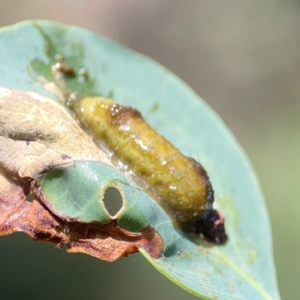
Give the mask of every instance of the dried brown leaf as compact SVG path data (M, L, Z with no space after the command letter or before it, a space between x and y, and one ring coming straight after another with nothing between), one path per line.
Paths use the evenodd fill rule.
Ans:
M57 218L47 210L39 202L35 200L31 202L26 201L26 197L22 189L14 190L16 191L0 198L0 235L9 235L15 232L19 232L20 231L25 233L35 240L51 242L60 247L68 241L68 237L64 232L64 222Z
M114 261L123 256L127 256L129 254L137 252L139 248L144 248L153 258L159 258L164 248L164 242L158 233L152 228L145 228L140 233L136 234L123 229L116 224L115 223L101 227L96 225L91 224L69 223L70 237L70 242L68 248L68 252L80 252L88 254L110 262Z
M0 88L0 166L16 179L27 177L34 178L41 172L55 166L69 164L77 160L95 160L100 161L106 164L110 164L104 153L96 146L88 135L78 126L76 122L66 110L63 106L48 98L41 96L36 93L13 90L5 88Z
M132 233L123 229L114 223L108 225L73 223L66 222L53 215L48 209L37 200L33 200L32 202L26 201L26 196L21 188L5 196L0 197L0 236L8 235L20 231L25 233L35 240L54 243L59 248L65 244L69 247L67 251L72 253L79 252L83 253L111 262L129 254L137 252L139 248L143 248L148 251L151 256L158 258L162 253L164 246L163 240L155 230L151 228L147 228L137 234Z

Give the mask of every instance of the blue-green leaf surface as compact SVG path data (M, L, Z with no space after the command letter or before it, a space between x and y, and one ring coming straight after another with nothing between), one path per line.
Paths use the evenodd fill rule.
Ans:
M280 299L277 289L276 276L273 261L271 234L267 211L254 173L247 159L234 138L216 114L187 86L162 66L107 39L83 29L44 21L29 21L5 28L0 31L0 86L23 90L34 91L60 101L59 96L44 83L55 80L51 69L55 54L62 53L66 62L77 70L83 67L88 71L88 81L79 76L66 79L67 88L82 96L93 95L112 96L117 102L134 107L141 111L144 117L157 131L168 139L185 154L196 158L207 170L215 191L215 207L224 213L229 241L225 246L213 246L182 234L174 229L170 218L144 191L139 191L143 196L135 198L129 192L130 187L136 188L135 184L119 173L118 175L129 184L122 186L129 204L146 216L141 219L155 228L165 240L166 248L161 258L153 259L144 250L140 251L157 269L189 292L204 299ZM110 180L110 174L118 170L103 170L108 167L100 164L91 167L106 175L100 180Z

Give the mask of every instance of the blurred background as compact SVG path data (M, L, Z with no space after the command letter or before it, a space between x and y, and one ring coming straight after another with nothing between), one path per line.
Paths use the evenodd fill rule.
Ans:
M0 27L27 19L48 19L81 26L107 36L160 62L184 80L220 115L247 153L258 175L269 211L273 230L274 252L280 291L283 299L299 299L300 289L300 265L298 255L300 251L299 229L300 187L299 181L300 167L300 1L292 0L251 0L212 1L196 0L145 0L141 1L127 0L56 0L0 0ZM9 255L10 259L0 265L0 293L8 296L5 300L26 299L196 299L171 283L156 271L138 254L111 264L82 255L67 255L64 251L54 250L53 246L32 242L24 235L17 234L0 240L1 255ZM3 270L9 270L7 276Z

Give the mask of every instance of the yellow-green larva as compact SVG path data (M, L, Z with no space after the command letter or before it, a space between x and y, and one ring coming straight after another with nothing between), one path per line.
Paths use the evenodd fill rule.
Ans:
M162 206L171 214L182 228L203 234L209 240L219 243L224 242L226 238L224 227L223 216L211 208L214 198L212 187L206 172L202 166L192 158L185 156L167 140L156 132L150 125L146 123L138 111L130 107L121 106L112 100L99 97L89 97L81 100L76 108L77 119L89 130L95 140L116 156L119 162L144 182L157 197Z

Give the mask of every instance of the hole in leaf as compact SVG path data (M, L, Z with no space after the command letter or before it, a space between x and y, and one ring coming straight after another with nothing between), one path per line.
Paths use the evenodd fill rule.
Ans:
M104 205L111 217L115 217L121 209L123 205L123 201L122 196L120 192L117 188L113 187L108 187L105 191L104 196L104 200L103 198Z

